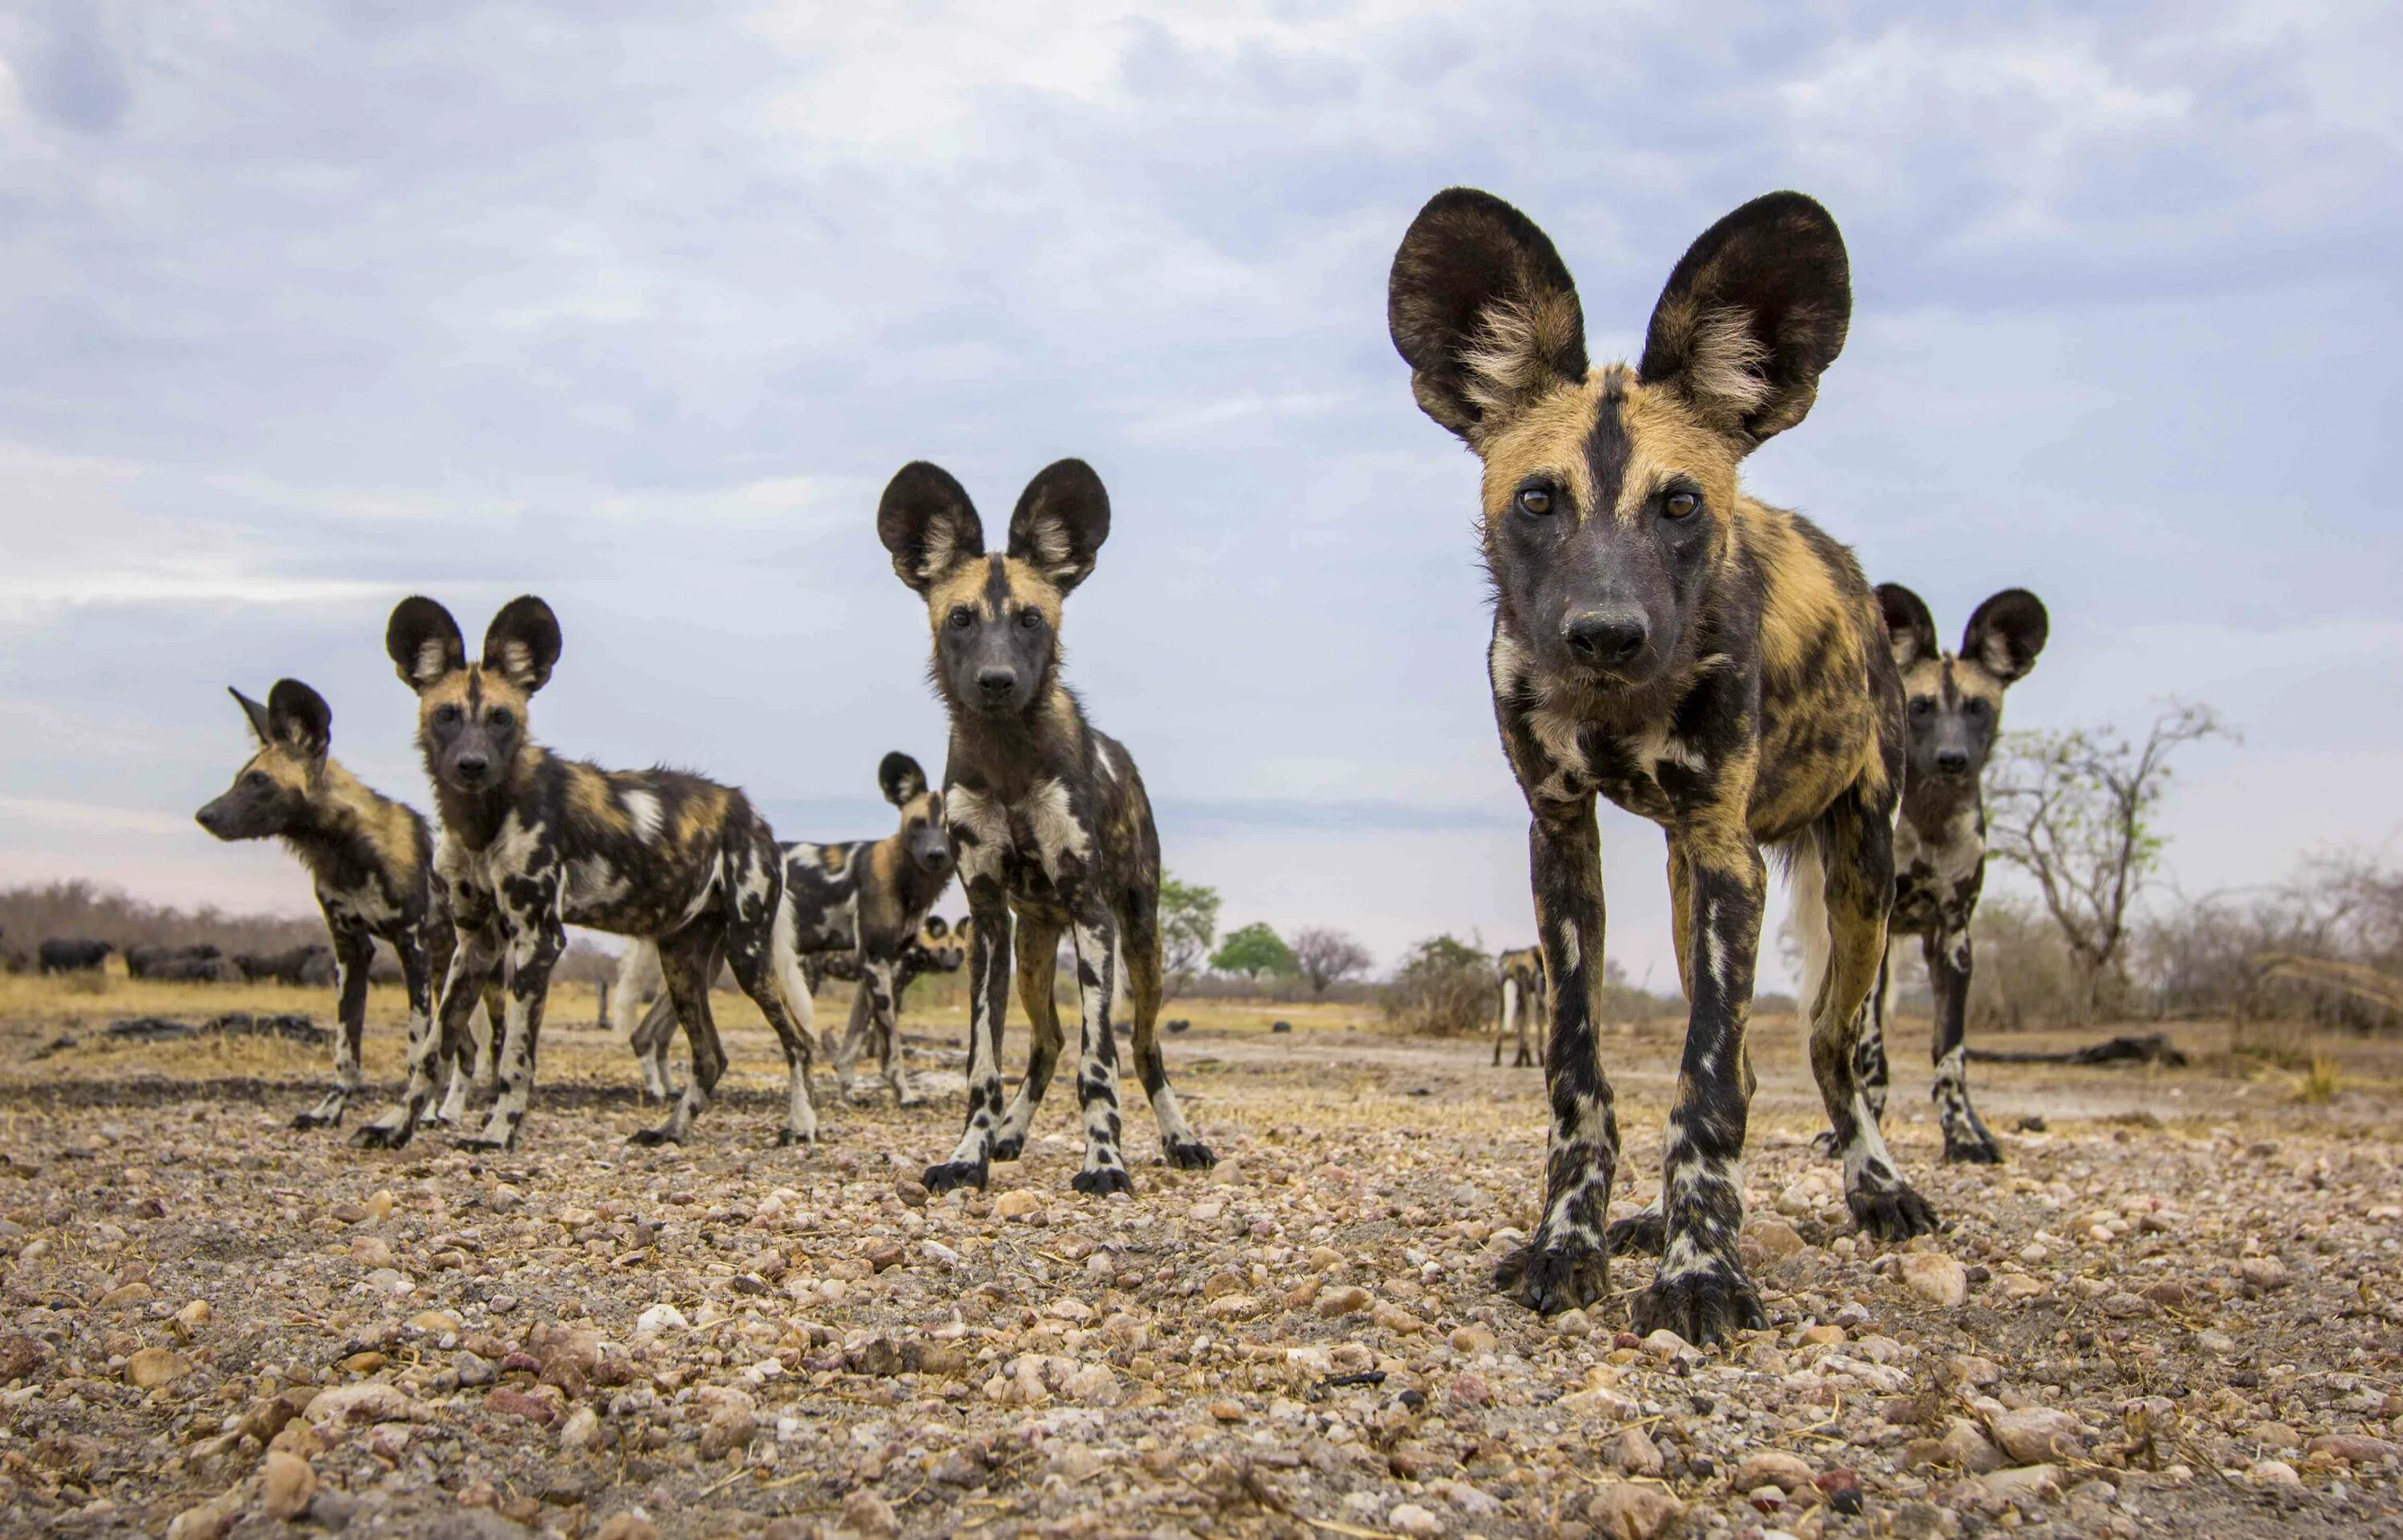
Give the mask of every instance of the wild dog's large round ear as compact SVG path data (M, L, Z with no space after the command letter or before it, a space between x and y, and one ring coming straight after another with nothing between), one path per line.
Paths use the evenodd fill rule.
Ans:
M1009 528L1007 554L1035 567L1064 595L1089 576L1110 530L1110 500L1100 478L1085 461L1071 458L1060 460L1037 474L1025 488L1014 510Z
M878 774L879 784L886 799L896 806L905 805L926 789L926 778L920 764L905 753L895 751L886 755L881 762Z
M1698 238L1674 268L1651 316L1638 377L1644 383L1670 388L1688 401L1709 425L1745 452L1771 436L1801 422L1814 401L1818 376L1841 352L1848 331L1851 299L1848 256L1835 221L1820 204L1797 191L1764 194L1726 215Z
M2049 639L2049 615L2044 605L2031 591L2012 588L1992 595L1978 607L1965 627L1960 656L1976 660L2003 684L2010 684L2028 673Z
M939 915L928 914L923 923L922 928L926 936L936 939L941 939L950 934L950 924Z
M1906 669L1919 661L1938 656L1939 649L1932 615L1926 604L1913 591L1899 584L1881 584L1876 590L1896 665Z
M546 602L531 594L513 599L493 617L485 635L481 664L529 694L538 691L548 681L563 648L563 637L556 617Z
M403 682L420 692L465 664L463 635L451 614L441 604L424 596L410 596L396 606L387 626L386 649Z
M262 745L272 741L273 736L269 707L244 695L239 689L229 687L229 693L240 704L256 737Z
M1411 369L1414 396L1427 416L1471 444L1559 384L1582 381L1589 370L1582 313L1573 280L1551 242L1535 223L1509 203L1480 190L1456 187L1436 195L1419 211L1396 251L1389 274L1388 320L1392 341Z
M331 708L317 691L303 682L287 678L279 680L271 690L268 704L271 729L274 739L291 744L313 758L324 758L330 747Z
M929 462L910 462L896 474L881 499L877 516L878 535L891 556L896 574L907 586L923 594L960 563L985 554L980 520L964 487L947 472Z

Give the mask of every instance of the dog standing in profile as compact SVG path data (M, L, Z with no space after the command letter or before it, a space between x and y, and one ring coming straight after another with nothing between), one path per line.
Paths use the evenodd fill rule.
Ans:
M924 461L905 466L886 488L878 511L878 532L902 581L925 599L932 633L932 677L951 723L942 798L971 911L968 1105L965 1129L951 1158L924 1173L931 1190L987 1185L991 1160L1018 1158L1063 1046L1054 996L1055 958L1063 929L1073 938L1081 1019L1078 1087L1087 1145L1074 1188L1093 1195L1132 1191L1122 1158L1113 996L1123 972L1132 1000L1134 1064L1159 1121L1165 1158L1174 1167L1207 1168L1215 1158L1188 1128L1168 1079L1155 1028L1161 997L1159 836L1143 784L1125 747L1093 728L1060 675L1062 602L1091 571L1109 528L1109 500L1098 476L1081 461L1062 460L1035 477L1016 505L1005 552L987 554L981 522L964 488L946 472ZM999 1059L1013 954L1034 1039L1026 1077L1005 1113Z
M334 1085L315 1107L296 1117L295 1127L336 1126L363 1088L361 1051L373 946L379 937L394 947L409 1000L410 1044L427 1037L433 1019L435 978L448 969L455 946L447 890L433 879L432 837L420 813L367 787L330 756L330 708L317 691L296 679L275 683L265 704L232 690L257 743L228 790L197 811L198 824L222 841L280 839L309 871L332 947L338 993ZM491 1075L491 1021L499 1020L496 1001L482 1015L484 1032L463 1031L449 1047L449 1087L437 1117L454 1124L464 1114L471 1083Z
M886 755L879 769L879 788L899 812L899 826L883 839L826 843L794 842L782 845L787 926L810 985L841 968L861 983L849 1026L830 1055L846 1095L859 1094L852 1076L860 1051L873 1039L880 1050L884 1079L904 1107L924 1100L908 1079L898 1039L896 1017L901 968L921 936L932 906L952 879L952 863L940 793L929 787L924 770L914 758L898 751ZM628 1034L650 1095L666 1097L666 1057L674 1019L655 1006ZM619 1021L629 1021L657 973L656 950L642 942L625 953L616 991Z
M1497 1013L1493 1065L1500 1067L1505 1040L1515 1033L1517 1045L1513 1067L1541 1065L1549 1006L1542 954L1537 947L1503 951L1496 959L1497 987ZM1536 1044L1531 1052L1531 1034Z
M1745 1039L1766 887L1765 847L1786 862L1805 957L1812 1064L1844 1159L1847 1204L1866 1232L1896 1241L1932 1228L1934 1214L1896 1173L1854 1067L1857 1020L1884 949L1904 755L1901 690L1877 602L1850 552L1807 520L1743 493L1739 465L1759 442L1802 421L1849 327L1849 264L1833 219L1800 194L1773 193L1737 209L1702 235L1676 264L1653 311L1639 364L1590 365L1577 288L1549 239L1520 211L1486 193L1457 187L1431 199L1404 235L1390 273L1388 325L1422 409L1480 457L1482 546L1495 604L1488 667L1503 746L1529 807L1532 886L1554 1005L1547 1078L1551 1117L1543 1218L1498 1273L1496 1283L1544 1313L1590 1303L1605 1292L1611 1246L1661 1247L1660 1269L1631 1308L1638 1333L1664 1327L1699 1345L1768 1322L1737 1253L1751 1075ZM1604 996L1604 920L1596 794L1663 826L1676 950L1690 1012L1657 1209L1606 1229L1619 1134L1595 1038Z
M1884 1034L1890 1002L1893 951L1904 936L1920 937L1934 1003L1932 1093L1944 1131L1946 1161L1995 1164L2002 1160L2001 1147L1971 1105L1965 1065L1965 1019L1972 967L1971 925L1981 889L1986 853L1981 776L1999 732L2004 693L2031 670L2049 638L2049 616L2037 596L2018 588L1994 593L1972 613L1957 654L1941 651L1931 612L1919 595L1897 584L1884 584L1877 590L1905 694L1909 759L1896 843L1896 884L1885 953L1866 1013L1855 1061L1873 1115L1882 1118L1889 1079Z
M722 958L779 1037L789 1064L787 1111L779 1144L814 1144L818 1128L808 1088L812 1002L799 978L784 917L782 865L771 830L739 790L673 770L610 771L552 755L532 740L527 704L549 678L563 645L559 624L545 602L526 595L506 605L488 627L479 661L468 662L459 627L445 607L424 596L403 600L389 619L386 651L419 699L419 744L435 788L443 830L434 865L450 891L460 940L441 998L439 1032L446 1040L464 1028L466 1001L506 964L507 1012L499 1060L500 1092L479 1134L460 1143L475 1150L513 1146L528 1107L549 978L570 923L657 943L667 987L690 1044L693 1075L664 1125L634 1135L638 1144L682 1143L727 1065L707 995ZM362 1132L372 1143L396 1145L410 1138L431 1090L432 1034L411 1045L410 1084L401 1106Z

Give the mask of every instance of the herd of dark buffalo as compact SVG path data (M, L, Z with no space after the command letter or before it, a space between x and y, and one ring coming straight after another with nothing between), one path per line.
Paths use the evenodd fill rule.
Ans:
M158 981L229 983L278 983L299 986L331 987L337 979L332 949L322 943L305 944L276 951L229 953L214 943L120 946L105 940L51 937L41 942L30 960L34 970L44 976L105 972L113 959L121 959L129 978Z

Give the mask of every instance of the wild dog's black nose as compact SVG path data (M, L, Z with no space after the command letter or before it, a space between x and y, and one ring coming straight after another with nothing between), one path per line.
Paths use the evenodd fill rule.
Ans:
M489 769L489 760L486 756L476 754L463 754L454 760L454 770L462 780L472 782L481 779Z
M1969 756L1964 750L1942 750L1937 755L1936 759L1938 770L1947 774L1960 774L1968 768Z
M980 670L977 676L977 685L987 700L997 701L1007 698L1014 689L1016 679L1015 670L1003 667L988 667Z
M1613 606L1581 613L1570 618L1563 628L1563 638L1572 652L1588 664L1605 667L1620 666L1637 658L1648 641L1648 623L1641 611L1631 606Z
M212 805L199 810L195 815L196 822L205 829L213 833L216 831L220 821L216 809Z

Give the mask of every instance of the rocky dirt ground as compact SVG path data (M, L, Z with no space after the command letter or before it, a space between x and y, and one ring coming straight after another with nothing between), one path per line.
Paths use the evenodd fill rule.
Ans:
M286 1126L322 1075L321 1051L255 1037L117 1046L100 1030L114 1014L214 1014L226 995L0 994L0 1532L78 1534L774 1535L1502 1536L2402 1533L2403 1215L2395 1063L2355 1052L2331 1084L2209 1055L2189 1070L1987 1070L1981 1101L2011 1157L2001 1171L1940 1169L1920 1078L1896 1089L1896 1153L1950 1222L1944 1234L1896 1250L1851 1235L1833 1171L1809 1152L1813 1108L1791 1027L1762 1023L1747 1242L1774 1328L1713 1353L1624 1330L1646 1259L1616 1263L1610 1300L1542 1322L1491 1292L1491 1267L1533 1219L1542 1138L1537 1072L1488 1069L1481 1045L1410 1043L1343 1026L1344 1013L1209 1007L1171 1049L1191 1112L1225 1162L1210 1174L1162 1170L1142 1108L1129 1109L1134 1200L1077 1198L1072 1117L1057 1089L1034 1148L984 1195L930 1199L914 1178L955 1132L956 1075L928 1108L828 1108L833 1143L811 1155L765 1147L777 1111L765 1034L736 1032L734 1089L680 1150L627 1146L646 1119L620 1047L589 1027L546 1034L545 1086L519 1151L472 1158L438 1138L374 1156ZM1664 1031L1612 1039L1635 1197L1653 1181L1675 1045ZM391 1084L398 1050L382 1026L369 1064Z

